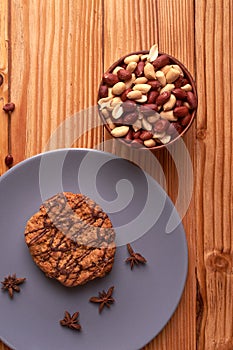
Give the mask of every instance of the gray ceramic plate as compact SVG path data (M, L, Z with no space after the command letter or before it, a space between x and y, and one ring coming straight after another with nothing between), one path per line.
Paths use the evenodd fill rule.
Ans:
M16 293L12 301L4 290L0 292L0 338L13 349L22 350L49 350L53 349L88 350L135 350L141 348L160 332L175 311L183 291L186 279L188 259L185 233L181 223L171 234L166 234L166 225L174 207L167 195L153 179L132 163L104 152L84 149L68 149L49 152L29 159L12 168L0 180L0 280L2 281L6 275L16 273L18 277L26 277L27 281L22 286L20 293ZM108 213L116 230L118 246L113 270L106 278L88 283L83 286L69 289L46 277L33 262L24 240L24 228L29 217L37 211L42 201L61 190L83 193L92 197ZM101 316L98 312L98 306L88 301L91 296L97 295L99 291L105 290L115 285L114 297L116 301L110 309L104 309ZM59 320L63 318L65 309L72 313L78 310L80 314L80 321L83 330L79 333L60 326ZM147 258L147 265L136 266L132 271L125 261L128 255L125 242L132 242L133 248Z

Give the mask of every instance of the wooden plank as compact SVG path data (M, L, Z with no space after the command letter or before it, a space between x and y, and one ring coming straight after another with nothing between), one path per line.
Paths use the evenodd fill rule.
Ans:
M1 154L0 161L0 175L4 173L6 170L5 162L4 161L5 157L8 153L8 117L6 113L2 109L3 105L8 102L8 53L9 36L8 29L8 0L2 0L0 3L0 15L1 13L0 20L0 73L3 77L3 83L0 87L0 156Z
M105 70L117 59L124 54L141 49L149 49L152 44L158 42L160 50L166 52L175 56L183 62L189 69L192 74L195 74L194 55L194 3L190 0L174 1L170 0L146 1L117 1L113 0L104 2L104 66ZM193 237L195 231L193 218L194 216L194 199L192 201L187 214L183 222L186 230L189 248L189 269L188 278L184 294L181 302L176 312L168 324L155 340L146 346L144 350L164 349L186 349L195 350L195 300L196 294L195 271L195 241ZM145 164L143 152L136 157L139 164L164 186L167 185L167 192L175 202L177 194L177 189L179 182L175 165L173 160L168 151L164 150L155 154L162 167L163 175L160 169L152 167L151 164ZM185 142L192 159L194 159L195 125L194 125L185 137ZM130 152L124 147L118 145L114 142L109 144L105 143L105 150L111 151L123 156L130 157ZM181 151L178 160L178 166L183 168L185 172L187 164L185 155L186 151L177 144L170 149L176 154ZM187 178L182 185L184 189L189 180ZM182 199L184 203L187 199L184 193ZM109 140L109 136L105 134L105 140Z
M199 73L197 79L198 90L203 93L199 93L199 111L197 123L198 127L197 132L197 193L196 197L197 231L197 272L203 306L200 328L199 349L233 349L233 305L232 300L233 286L232 263L233 259L232 198L232 133L233 127L232 114L233 110L232 103L233 99L232 90L232 77L233 69L232 65L233 43L232 23L233 5L231 0L207 1L201 1L197 2L195 10L196 16L196 66Z
M57 132L57 137L54 147L73 146L92 147L102 139L102 128L98 128L88 132L76 142L76 137L81 135L84 128L88 122L85 114L79 114L67 128L65 124L62 128L57 129L64 121L78 112L96 103L98 82L102 73L102 43L101 2L97 0L83 1L68 1L63 0L41 1L32 0L24 1L11 1L12 80L11 85L12 97L17 107L12 124L13 152L16 162L43 151L52 133ZM97 118L96 113L91 118Z
M115 0L104 1L104 66L105 70L115 61L123 55L131 52L150 48L157 40L156 6L156 2L152 0L130 0L126 1L122 0L117 1Z
M195 301L196 295L195 270L195 253L196 249L194 236L195 230L195 223L193 219L195 217L194 198L194 194L188 210L183 222L188 242L189 256L189 265L188 276L185 289L179 307L166 327L148 348L148 350L161 349L165 350L168 349L188 349L192 350L196 349L195 328L196 330L196 305ZM194 44L194 2L190 0L175 1L169 0L157 0L158 28L158 41L160 50L168 53L174 56L184 63L195 79ZM177 195L176 186L180 186L184 189L188 189L189 180L189 176L184 176L182 183L180 185L181 178L177 177L175 164L171 157L166 153L161 153L160 158L167 180L167 192L174 202ZM194 165L195 158L194 156L195 134L195 122L184 138L187 149ZM195 169L189 169L189 164L186 155L186 151L182 146L182 153L179 152L179 144L174 144L172 147L176 155L180 153L178 167L187 173ZM182 201L184 205L188 200L186 191L183 191Z

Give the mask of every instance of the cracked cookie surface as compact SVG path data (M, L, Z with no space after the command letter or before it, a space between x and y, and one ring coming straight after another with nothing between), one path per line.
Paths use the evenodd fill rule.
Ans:
M108 215L101 208L101 207L88 197L81 194L74 194L70 192L64 192L58 194L47 200L41 205L40 210L31 217L28 221L25 230L25 239L33 259L40 268L48 277L56 279L65 286L70 287L80 285L96 278L101 278L111 271L114 261L115 249L115 233Z

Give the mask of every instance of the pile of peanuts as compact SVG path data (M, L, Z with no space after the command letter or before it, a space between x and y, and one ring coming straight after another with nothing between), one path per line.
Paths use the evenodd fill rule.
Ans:
M197 107L197 98L188 77L179 65L174 63L171 57L165 54L158 54L158 45L153 45L148 54L132 54L126 57L116 66L110 71L104 74L99 90L98 99L98 104L99 112L102 116L113 137L125 139L124 141L136 147L145 147L149 148L168 143L175 138L188 126L191 121L192 115Z

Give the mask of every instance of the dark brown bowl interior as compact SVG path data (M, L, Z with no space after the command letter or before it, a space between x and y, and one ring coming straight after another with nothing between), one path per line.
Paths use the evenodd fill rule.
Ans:
M158 145L153 147L140 147L139 149L155 150L164 148L173 143L185 134L188 130L193 122L194 119L196 115L197 110L197 106L192 112L190 121L180 134L179 134L167 144ZM160 52L159 51L159 56L165 54L169 57L171 62L180 66L184 73L184 75L188 80L190 84L192 86L193 92L197 99L197 92L195 83L193 78L191 74L185 66L178 60L174 57L166 53ZM138 54L147 54L150 52L148 51L138 51L127 54L119 59L110 66L105 73L109 73L113 71L117 66L122 64L125 58L129 56L129 55ZM111 130L106 121L100 110L98 108L99 114L106 128L111 135L113 137L111 133ZM125 144L129 146L130 146L130 143L125 142L124 138L116 138ZM101 81L99 88L103 83L103 81ZM98 93L98 101L99 99L99 91Z

